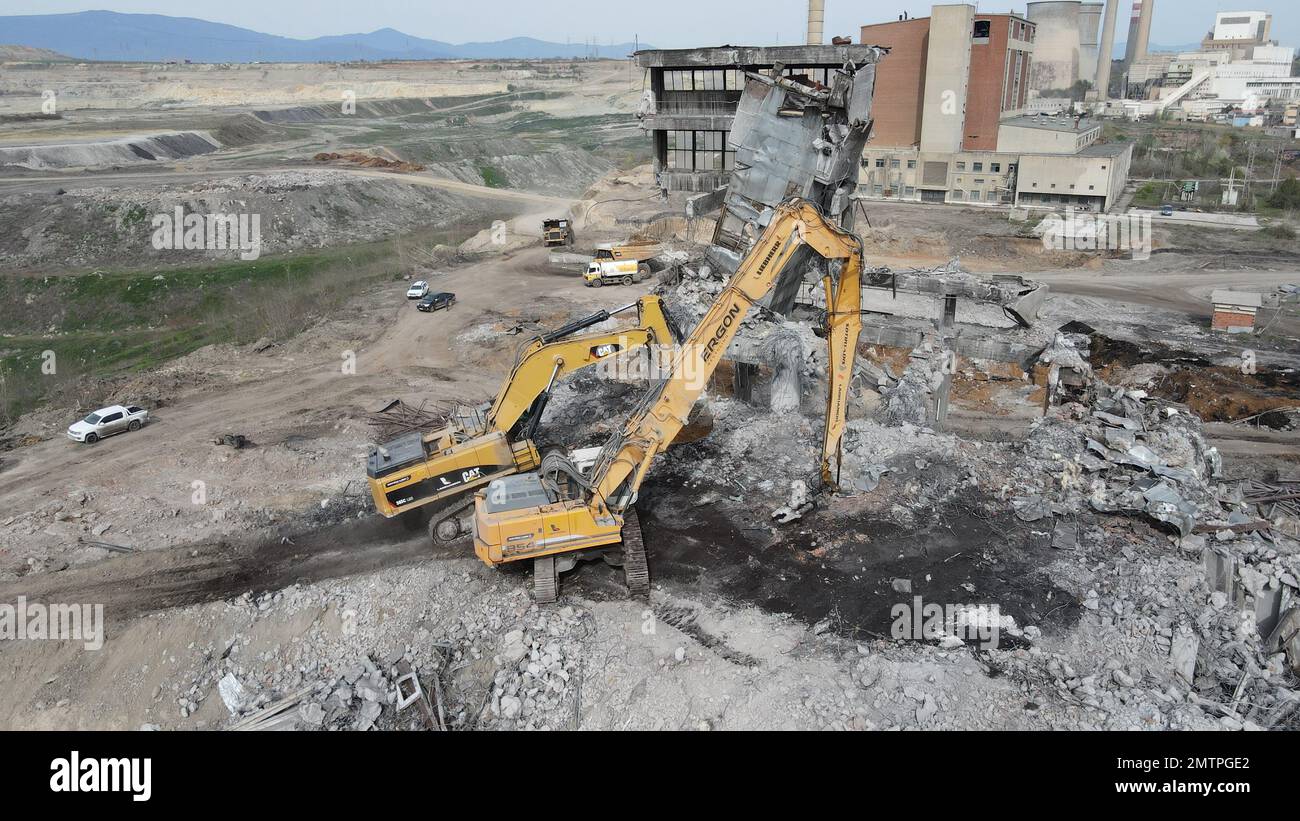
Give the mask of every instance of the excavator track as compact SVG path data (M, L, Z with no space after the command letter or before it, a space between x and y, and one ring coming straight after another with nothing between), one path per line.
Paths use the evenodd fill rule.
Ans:
M433 511L430 517L428 528L430 539L434 544L447 544L453 542L465 533L459 521L473 504L473 496L469 495L468 499L457 499L450 504Z
M551 603L557 600L558 594L558 582L554 556L546 556L534 559L533 588L535 600L540 603Z
M628 589L633 592L648 591L650 583L647 560L639 521L635 508L629 507L624 514L624 524L622 531L623 568Z

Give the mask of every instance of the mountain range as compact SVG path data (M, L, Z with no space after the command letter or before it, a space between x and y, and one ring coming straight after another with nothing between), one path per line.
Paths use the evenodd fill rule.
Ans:
M104 10L64 14L0 16L0 42L38 49L46 49L83 60L124 61L189 60L195 62L310 62L451 59L562 58L624 58L635 49L632 43L605 45L563 44L522 37L497 41L456 44L417 37L389 28L363 33L319 37L305 40L267 34L235 26L191 18L146 14L123 14Z

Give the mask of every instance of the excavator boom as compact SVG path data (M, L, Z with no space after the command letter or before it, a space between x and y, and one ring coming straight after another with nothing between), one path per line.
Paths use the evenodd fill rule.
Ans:
M536 421L541 409L534 406L555 381L623 350L650 345L671 345L678 341L658 296L648 295L634 303L612 311L601 311L558 329L538 336L521 350L511 371L487 413L485 432L498 431L510 432L526 413ZM577 332L635 307L640 315L637 326L624 331L571 336Z
M807 245L826 260L841 261L838 277L826 276L831 366L821 472L825 484L834 484L830 461L838 456L845 420L847 397L861 324L860 307L861 241L825 219L813 203L795 198L780 204L766 229L744 259L732 279L676 354L668 379L655 389L652 399L631 417L620 435L607 444L593 470L592 488L599 499L616 501L614 508L621 511L634 497L655 455L670 443L681 428L750 309L774 287L779 276L800 246Z

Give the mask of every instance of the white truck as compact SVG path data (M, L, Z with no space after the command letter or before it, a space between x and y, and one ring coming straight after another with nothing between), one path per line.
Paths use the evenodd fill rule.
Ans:
M601 262L591 261L584 276L584 284L588 287L600 287L607 284L629 285L635 282L640 282L649 277L651 273L650 267L647 263L634 260L614 260Z
M635 282L640 282L649 277L652 271L648 261L662 252L659 246L650 244L624 245L603 244L596 247L596 253L590 262L584 275L585 285L589 287L598 287L608 284L616 284L629 285Z

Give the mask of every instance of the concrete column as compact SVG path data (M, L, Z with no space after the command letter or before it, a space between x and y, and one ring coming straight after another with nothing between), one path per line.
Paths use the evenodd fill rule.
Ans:
M1118 7L1122 0L1107 0L1100 43L1095 83L1095 89L1100 100L1104 101L1109 99L1108 91L1110 79L1116 20Z
M1143 0L1137 34L1137 43L1134 52L1134 60L1141 59L1146 56L1148 52L1154 4L1155 0Z

